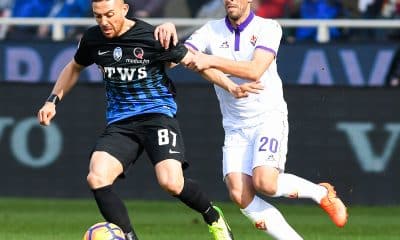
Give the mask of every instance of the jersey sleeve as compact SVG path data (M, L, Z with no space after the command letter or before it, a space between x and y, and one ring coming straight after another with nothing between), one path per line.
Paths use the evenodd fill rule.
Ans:
M186 45L193 48L194 49L201 52L205 52L207 51L208 41L207 36L210 36L209 32L208 28L209 30L208 24L206 24L199 29L194 32L185 42L185 46Z
M269 20L265 23L267 24L262 24L260 28L259 39L256 45L256 49L261 49L272 52L275 56L277 55L279 48L282 36L282 29L278 22L274 20Z
M94 61L91 56L90 51L90 47L89 47L86 35L85 33L84 35L81 39L78 45L78 47L74 57L75 61L79 64L83 66L88 66L94 63Z
M158 59L161 61L178 63L185 57L188 52L188 49L181 43L180 43L175 46L170 46L169 50L164 50L164 49L160 47L160 49L161 53L159 54Z

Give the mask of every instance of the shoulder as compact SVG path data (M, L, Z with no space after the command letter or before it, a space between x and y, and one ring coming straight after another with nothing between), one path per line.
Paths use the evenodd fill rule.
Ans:
M155 29L155 26L152 25L142 20L138 19L132 19L134 20L136 25L135 26L133 29L137 31L148 32L149 32L153 33Z
M83 33L83 35L82 39L84 39L86 41L93 41L101 39L105 38L104 37L101 31L99 26L96 25L89 28Z
M281 26L279 22L277 20L268 18L264 18L257 16L255 16L254 21L255 19L255 23L261 27L269 29L272 29L281 30Z
M120 37L123 41L127 41L140 42L145 43L143 42L149 43L155 41L154 34L155 27L152 25L144 21L137 19L132 19L135 21L135 25Z
M194 33L198 33L200 32L204 34L218 34L222 32L226 27L225 20L223 19L219 19L215 20L211 20L205 23L201 28L194 32Z
M226 27L225 18L221 18L223 19L211 20L209 21L204 25L207 26L210 28L215 29L219 29L224 28Z

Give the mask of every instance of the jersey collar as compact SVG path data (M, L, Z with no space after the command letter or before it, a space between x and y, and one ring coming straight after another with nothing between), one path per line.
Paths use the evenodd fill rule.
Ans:
M237 28L234 27L229 20L228 16L225 17L225 23L228 29L232 32L237 31L242 32L249 24L253 19L255 15L252 11L251 11L249 15L244 22L237 26Z

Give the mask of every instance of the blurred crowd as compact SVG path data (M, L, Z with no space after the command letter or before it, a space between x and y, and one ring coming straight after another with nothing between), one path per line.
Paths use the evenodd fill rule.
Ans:
M253 8L255 13L261 17L270 18L309 19L394 19L400 17L400 0L253 0ZM57 18L70 17L92 17L90 1L86 0L0 0L0 17L53 17ZM177 9L183 8L187 9L188 17L197 18L222 18L225 14L222 0L125 0L130 6L129 16L143 18L177 17L166 13L166 7ZM329 31L331 40L335 41L363 40L400 40L399 29L369 29L339 28L331 27ZM51 26L44 25L39 27L31 26L0 26L0 37L12 40L29 38L34 39L50 39L51 33ZM288 42L303 41L316 41L316 28L302 27L293 29L285 28L284 40ZM69 26L65 28L66 39L78 38L82 31L82 27ZM181 35L189 34L194 29L187 29Z
M42 17L65 18L92 17L90 0L0 0L0 17ZM163 17L165 7L168 1L166 0L125 0L126 3L130 5L129 16L134 17L146 18L151 17ZM51 28L47 25L43 25L38 27L28 26L10 26L6 29L0 29L0 37L11 40L25 39L28 37L35 39L50 39L51 33ZM69 26L65 29L66 37L67 39L78 38L82 32L82 27Z

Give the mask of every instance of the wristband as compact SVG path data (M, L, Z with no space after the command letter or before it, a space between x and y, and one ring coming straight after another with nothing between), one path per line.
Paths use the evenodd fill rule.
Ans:
M47 98L46 102L50 102L56 105L58 104L60 100L58 96L59 95L53 94L52 94Z

